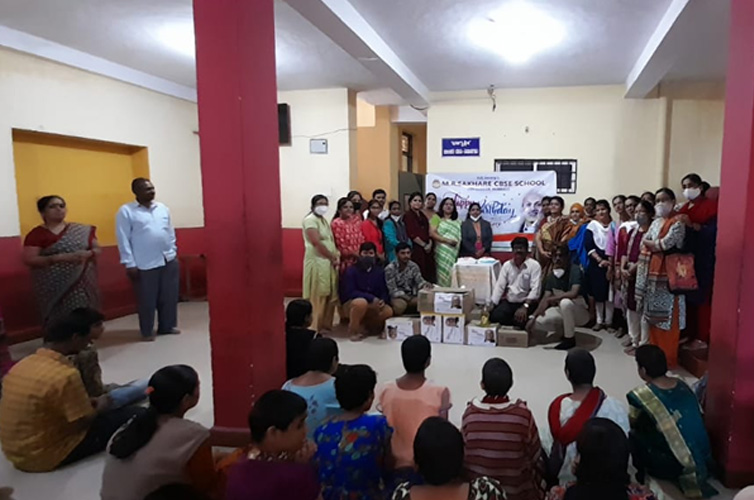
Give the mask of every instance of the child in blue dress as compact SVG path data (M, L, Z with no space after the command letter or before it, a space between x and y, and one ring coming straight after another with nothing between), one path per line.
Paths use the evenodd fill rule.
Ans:
M323 500L383 500L389 497L392 492L386 491L384 478L391 467L392 455L390 449L392 430L383 415L365 413L372 407L376 382L376 373L368 365L354 365L346 368L344 375L337 378L335 383L336 395L343 411L341 415L335 417L326 422L315 431L314 438L317 448L316 459L320 472L320 478L323 488Z

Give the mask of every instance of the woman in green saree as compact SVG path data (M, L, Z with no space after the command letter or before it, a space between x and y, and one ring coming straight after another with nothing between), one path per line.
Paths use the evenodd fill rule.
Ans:
M430 234L436 243L435 254L437 273L437 285L447 287L451 286L453 267L457 260L459 252L459 245L461 238L461 227L462 223L458 218L458 214L454 200L448 197L443 199L440 205L439 218L431 220L430 227Z

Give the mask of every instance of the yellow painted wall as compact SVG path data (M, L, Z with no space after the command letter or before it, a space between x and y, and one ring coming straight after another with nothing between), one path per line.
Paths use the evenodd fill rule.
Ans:
M21 234L25 235L42 221L36 209L36 202L40 197L53 194L62 196L66 201L68 209L68 221L96 225L99 242L104 246L116 244L115 229L115 214L121 205L134 199L129 187L134 177L149 177L147 150L143 148L55 135L13 130L13 148L18 205Z
M398 127L392 123L390 106L378 106L374 108L374 126L358 126L357 131L357 173L356 178L352 180L353 189L360 191L365 198L369 198L373 190L380 188L387 190L389 199L397 196L398 186L399 150L399 138ZM364 125L365 121L362 117L356 121ZM364 106L357 109L361 112ZM371 117L366 123L371 122Z

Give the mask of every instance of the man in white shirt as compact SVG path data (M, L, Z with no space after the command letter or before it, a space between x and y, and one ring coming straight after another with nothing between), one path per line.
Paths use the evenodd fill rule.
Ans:
M179 293L179 271L175 230L171 221L170 211L164 204L155 201L155 188L148 179L138 178L132 182L132 191L136 197L136 201L125 204L119 210L116 217L116 229L121 262L126 268L127 274L135 284L138 297L138 310L140 329L143 340L149 341L154 340L154 329L155 309L158 313L158 334L177 334L177 305Z
M375 200L379 202L382 208L381 213L377 216L383 221L387 219L390 214L389 209L385 208L387 195L385 190L380 188L373 191L372 196L372 200ZM366 221L369 215L369 208L367 205L367 210L364 210L363 217Z
M541 266L537 261L529 257L529 241L523 237L517 237L512 242L513 258L504 263L492 294L491 301L494 307L490 315L490 321L498 324L523 328L526 324L531 311L535 309L540 296L541 288Z

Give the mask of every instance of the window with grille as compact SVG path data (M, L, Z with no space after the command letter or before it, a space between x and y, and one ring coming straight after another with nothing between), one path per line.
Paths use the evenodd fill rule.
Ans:
M557 192L564 194L575 194L577 183L577 160L573 159L496 159L494 163L494 169L496 172L517 171L555 171L557 180Z

